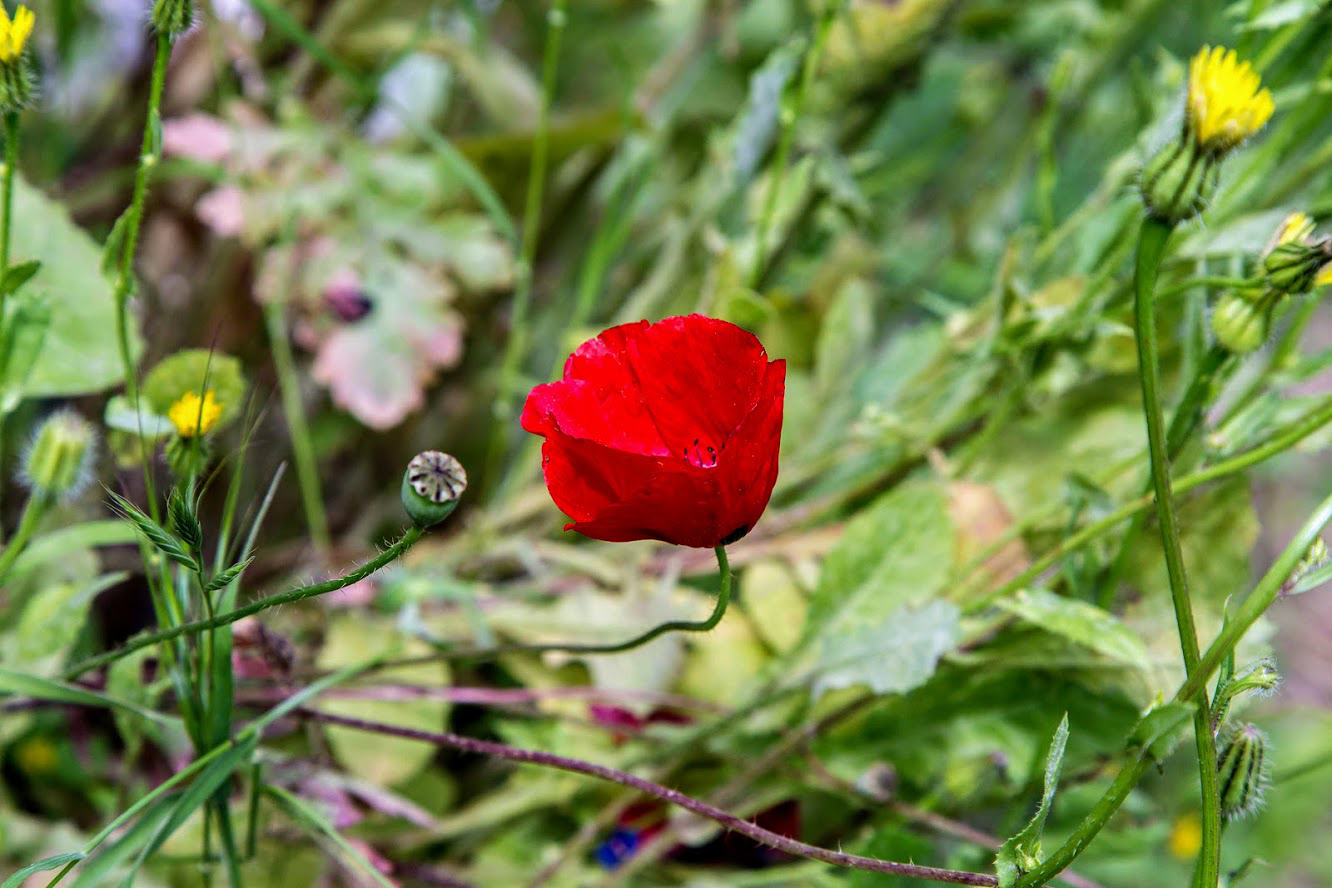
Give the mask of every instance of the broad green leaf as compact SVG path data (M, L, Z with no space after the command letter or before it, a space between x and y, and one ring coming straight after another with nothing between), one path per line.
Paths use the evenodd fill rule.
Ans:
M946 492L941 484L926 480L906 482L885 494L847 524L840 540L824 560L817 585L811 598L806 640L827 639L837 644L847 633L884 626L903 606L925 604L941 592L951 570L955 545L955 532L948 512Z
M750 619L737 609L732 609L712 631L692 636L679 683L679 690L686 695L698 700L730 706L740 704L753 685L767 657Z
M996 865L1000 888L1013 888L1021 875L1039 865L1041 858L1041 840L1046 820L1056 792L1069 732L1068 717L1066 712L1052 738L1046 762L1042 794L1038 808L1031 821L1018 833L1002 844L997 856Z
M336 759L349 773L385 787L406 780L427 763L436 751L430 743L380 735L344 727L330 726L326 729L329 744ZM332 617L317 663L320 669L334 669L388 656L406 656L428 653L429 648L417 640L405 638L387 619L342 610ZM325 711L418 730L437 731L443 730L449 705L427 697L400 699L375 698L375 688L358 688L342 694L325 696L318 706ZM386 685L403 685L430 688L446 686L450 677L445 664L423 663L377 671L376 679Z
M1112 614L1090 603L1057 595L1045 589L1023 590L1008 600L999 602L999 606L1029 623L1054 634L1062 636L1126 665L1142 667L1148 659L1148 652L1141 639Z
M133 526L124 521L107 519L72 525L46 532L31 542L17 558L8 576L8 582L13 583L28 573L52 562L68 559L72 550L80 550L101 546L133 544L138 538Z
M27 601L5 646L7 662L21 666L27 673L46 674L58 665L62 655L77 641L86 619L90 602L101 591L124 580L126 573L121 572L100 577L91 582L43 584Z
M880 694L906 692L923 684L932 676L941 657L955 647L960 639L959 612L954 604L937 599L919 607L904 605L876 626L864 626L828 634L823 638L817 663L813 692L816 697L830 690L862 685Z
M744 569L739 578L740 597L757 633L770 648L779 653L783 653L791 649L798 643L804 632L808 608L806 597L792 572L781 562L774 560L758 561Z
M44 294L26 291L12 295L6 302L4 315L0 322L0 416L13 411L25 394L27 385L39 357L51 323L51 310Z
M72 222L65 208L17 176L14 181L14 217L22 222L12 228L12 261L39 260L43 265L22 293L44 292L51 312L51 321L39 355L22 389L23 397L47 397L95 392L119 383L124 376L117 343L113 290L101 271L101 248ZM137 333L131 328L129 334L132 357L139 349Z

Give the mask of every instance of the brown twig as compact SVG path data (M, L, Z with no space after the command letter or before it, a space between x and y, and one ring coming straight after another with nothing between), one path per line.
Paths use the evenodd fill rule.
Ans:
M541 765L581 774L632 788L717 822L727 829L746 836L755 841L792 855L820 861L836 866L952 884L987 886L998 886L995 876L883 860L835 851L801 842L763 828L680 792L619 770L572 758L536 750L525 749L445 732L435 732L411 729L308 709L299 710L304 716L316 721L387 735L407 738L519 763Z

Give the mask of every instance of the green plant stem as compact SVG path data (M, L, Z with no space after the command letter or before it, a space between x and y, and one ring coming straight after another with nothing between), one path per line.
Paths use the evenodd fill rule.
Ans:
M128 322L128 302L133 286L133 266L144 209L149 173L159 160L156 153L156 134L160 126L160 109L167 67L171 51L170 37L164 33L158 33L151 78L148 109L130 205L123 232L123 248L119 271L114 290L117 339L124 371L127 397L137 416L138 412L138 384L129 343Z
M301 497L312 541L318 550L327 551L331 543L327 517L321 491L318 470L308 425L301 401L300 387L280 305L270 301L264 308L266 327L278 381L285 421L288 427Z
M521 360L526 351L528 314L533 288L534 267L539 236L549 140L549 119L556 79L561 41L567 19L566 0L556 0L547 15L547 29L543 53L541 102L530 162L524 207L519 260L517 264L508 338L501 359L494 410L494 424L489 445L483 482L489 490L496 487L513 415Z
M1140 375L1156 510L1186 675L1197 671L1200 653L1188 586L1170 480L1170 463L1159 391L1159 366L1154 291L1158 267L1173 226L1152 217L1144 220L1139 237L1134 279L1136 332ZM1202 799L1202 841L1195 884L1203 888L1217 888L1220 862L1220 814L1215 745L1211 729L1209 708L1204 696L1197 699L1194 723Z
M246 617L273 607L325 594L348 586L369 576L398 558L420 539L423 533L421 528L413 526L389 547L374 558L347 574L331 580L300 587L260 599L238 608L212 617L179 624L168 629L134 638L119 648L87 659L66 670L62 676L70 681L88 671L105 666L140 649L195 633L207 631L234 623Z
M14 536L0 554L0 587L3 587L3 580L27 544L50 503L50 497L33 493L28 498Z
M660 624L623 642L604 644L521 644L479 648L473 651L445 651L450 659L465 659L470 656L489 658L501 653L550 653L605 654L617 653L637 648L669 632L706 632L718 625L727 609L731 595L732 577L727 556L723 546L717 546L715 551L719 566L720 580L719 594L711 614L702 621L672 620Z
M1192 670L1174 697L1174 702L1183 703L1205 698L1206 684L1244 635L1274 602L1313 541L1332 518L1332 496L1327 496L1288 544L1200 658L1197 668ZM1118 809L1151 761L1146 748L1140 748L1119 774L1108 791L1061 847L1019 881L1018 888L1038 888L1064 870L1078 855Z
M781 128L775 153L771 178L756 225L754 257L749 276L749 287L756 288L761 280L767 259L767 242L785 179L789 157L794 140L795 128L805 105L810 85L815 77L826 39L833 23L841 11L841 3L828 3L817 24L811 44L804 56L800 80L791 106L780 111Z
M18 161L19 115L15 110L4 115L4 167L2 188L3 192L3 202L0 206L0 275L9 269L12 222L13 187ZM5 293L0 290L0 317L3 316Z

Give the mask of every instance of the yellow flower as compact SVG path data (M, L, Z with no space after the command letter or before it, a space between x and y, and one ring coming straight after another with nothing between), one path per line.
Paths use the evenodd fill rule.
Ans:
M1273 247L1289 243L1308 244L1315 227L1315 223L1306 213L1296 211L1290 214L1284 219L1277 231Z
M21 742L15 752L15 760L20 770L30 775L39 775L55 771L59 762L59 752L50 739L42 735L33 735Z
M175 427L179 436L183 438L189 438L199 435L206 435L215 425L222 413L222 406L215 398L213 390L209 389L201 400L197 393L192 391L185 394L169 408L167 417Z
M1172 856L1182 860L1194 860L1201 847L1202 834L1200 821L1197 813L1189 813L1179 817L1174 824L1167 841L1168 849Z
M1200 150L1212 154L1225 153L1261 129L1272 115L1275 107L1270 91L1260 87L1260 78L1249 63L1239 61L1234 51L1219 47L1204 47L1192 60L1190 65L1186 111L1188 130Z
M21 5L17 8L12 21L2 5L0 5L0 63L11 63L20 56L35 24L35 18L30 9Z

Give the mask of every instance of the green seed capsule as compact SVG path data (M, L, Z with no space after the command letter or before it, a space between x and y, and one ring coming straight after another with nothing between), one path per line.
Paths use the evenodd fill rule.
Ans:
M1261 805L1266 782L1266 736L1252 724L1239 727L1221 752L1218 762L1218 785L1221 815L1227 821L1240 818L1256 811Z
M418 527L427 528L441 522L451 514L467 486L466 472L456 458L440 451L425 451L413 458L404 475L401 487L401 499L405 510Z

